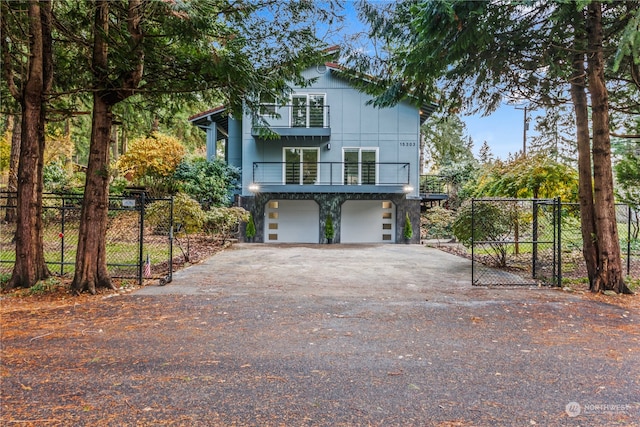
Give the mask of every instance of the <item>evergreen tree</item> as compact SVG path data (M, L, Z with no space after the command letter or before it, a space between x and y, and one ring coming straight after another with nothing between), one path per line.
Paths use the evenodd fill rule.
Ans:
M576 128L583 248L591 289L595 291L611 290L624 293L630 292L624 281L616 223L609 129L609 113L628 104L636 104L640 83L638 65L637 32L639 3L633 2L602 3L597 1L570 3L543 1L525 5L515 1L493 2L472 2L457 0L427 1L408 0L382 11L374 6L364 5L363 13L372 25L372 36L384 40L390 48L390 53L371 64L354 54L354 65L368 65L366 71L380 73L375 82L361 86L377 96L373 104L382 106L396 103L410 92L422 102L437 102L443 111L492 112L505 100L527 99L534 107L563 105L570 101L573 105ZM610 99L606 83L625 88ZM617 67L608 67L617 51ZM592 109L588 111L587 92Z
M52 86L53 78L52 25L51 1L31 1L15 3L2 1L0 13L0 26L2 33L3 82L6 88L2 93L10 93L19 104L21 113L19 162L17 173L17 215L15 239L16 243L16 255L12 276L7 286L9 289L17 287L31 287L39 280L47 278L50 274L44 260L42 210L43 172L43 160L45 144L45 121L47 104L46 99Z

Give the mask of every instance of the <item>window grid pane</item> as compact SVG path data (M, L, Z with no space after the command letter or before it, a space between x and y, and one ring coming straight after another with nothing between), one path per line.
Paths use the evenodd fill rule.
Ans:
M324 95L309 95L309 127L324 127Z

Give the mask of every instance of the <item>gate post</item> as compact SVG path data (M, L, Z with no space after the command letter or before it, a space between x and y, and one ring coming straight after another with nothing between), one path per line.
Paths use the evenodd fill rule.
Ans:
M144 231L144 227L145 205L145 191L142 191L139 198L140 202L140 219L139 223L140 227L139 232L139 252L138 275L138 283L140 287L143 282L143 251Z
M475 257L474 252L475 244L474 240L475 232L475 200L473 197L471 201L472 206L471 211L471 255L472 264L471 269L472 286L475 285Z
M62 197L61 218L61 225L60 240L61 244L60 261L60 275L63 276L64 274L65 249L65 216L66 206L65 197L63 193Z
M167 283L170 283L172 281L173 263L172 264L173 258L173 254L174 226L173 228L174 222L174 196L172 193L170 200L170 215L169 238L169 258L168 262L169 270L167 279Z
M557 197L557 243L557 286L562 288L562 256L561 229L562 211L562 207L561 198Z
M627 217L627 222L628 220L627 229L627 276L631 275L630 274L631 260L631 218L632 212L631 205L627 203L627 210L628 208Z
M533 201L532 238L533 242L532 253L532 278L535 279L537 275L536 272L538 253L538 204L537 199L534 198Z

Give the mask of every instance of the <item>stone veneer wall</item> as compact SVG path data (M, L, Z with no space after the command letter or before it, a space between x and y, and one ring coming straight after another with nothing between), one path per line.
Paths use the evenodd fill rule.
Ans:
M341 208L343 203L348 200L388 200L394 203L396 207L396 243L404 243L403 232L406 212L408 212L413 228L413 236L410 243L420 243L420 199L407 199L404 194L385 193L381 194L346 193L259 193L252 197L242 196L237 197L236 204L252 213L256 229L255 242L264 242L264 216L266 203L270 200L314 200L319 206L320 231L321 241L324 242L324 229L327 216L331 215L333 219L335 232L334 243L340 243L340 230ZM240 234L244 236L246 225L242 224Z

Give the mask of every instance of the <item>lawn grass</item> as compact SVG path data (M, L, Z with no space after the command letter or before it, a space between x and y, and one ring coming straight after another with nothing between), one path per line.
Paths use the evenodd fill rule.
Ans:
M77 229L70 229L62 235L58 227L45 227L44 234L44 251L45 261L53 274L60 275L66 275L74 272L78 238ZM118 270L121 274L124 270L131 271L126 276L137 277L140 251L138 241L132 239L118 240L118 234L114 232L108 234L106 245L107 259L107 266L110 270ZM168 262L170 251L168 239L164 237L151 236L145 239L141 262L145 262L148 255L152 264ZM12 241L13 237L13 231L4 226L0 231L0 274L11 274L15 260L15 245ZM132 232L122 234L130 236Z

